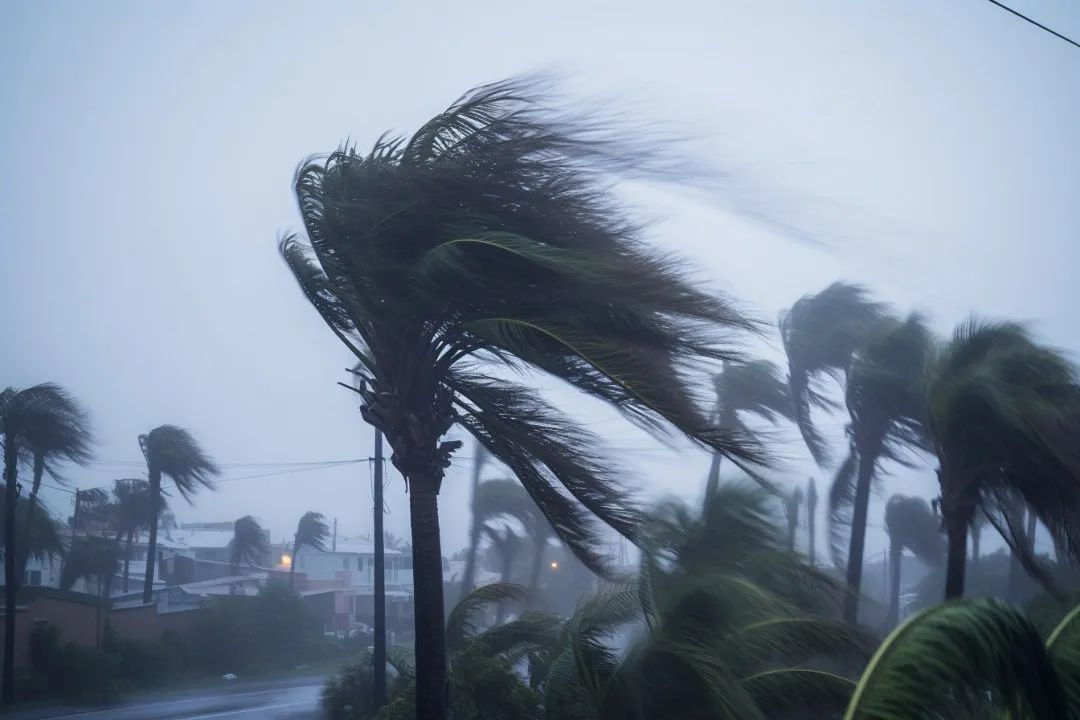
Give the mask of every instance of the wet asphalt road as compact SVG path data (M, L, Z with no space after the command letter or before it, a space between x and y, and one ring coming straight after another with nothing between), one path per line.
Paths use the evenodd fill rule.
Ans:
M256 683L186 692L181 694L164 694L153 699L145 697L106 708L58 708L29 710L3 715L4 720L251 720L266 718L270 720L313 720L320 717L318 705L324 677L312 677L278 682Z

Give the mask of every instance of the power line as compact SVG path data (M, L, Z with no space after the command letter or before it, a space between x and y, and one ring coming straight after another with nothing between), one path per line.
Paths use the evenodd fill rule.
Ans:
M1031 18L996 0L986 0L996 6L1051 34L1065 41L1080 49L1080 44L1068 37L1038 22Z

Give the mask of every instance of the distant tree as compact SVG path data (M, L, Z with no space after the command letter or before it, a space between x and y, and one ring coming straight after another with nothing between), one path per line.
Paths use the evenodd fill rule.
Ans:
M20 462L31 459L35 473L34 498L27 506L25 533L34 533L36 493L47 462L65 459L83 463L89 456L89 437L84 414L74 399L61 387L53 383L45 383L20 391L9 387L0 394L0 441L3 445L5 493L4 541L5 553L5 633L2 702L9 705L15 701L14 672L15 613L20 570L24 563L20 558L16 536L19 487L18 470Z
M66 551L60 523L50 515L46 507L40 501L30 511L28 499L20 496L17 500L16 517L16 536L23 539L19 541L19 551L42 563L51 562L62 559ZM5 495L0 494L0 517L5 517L7 499ZM30 531L26 533L24 525L33 512L33 517ZM6 547L0 547L0 554L6 556Z
M442 440L454 424L462 425L519 478L563 542L595 569L610 572L595 517L633 540L640 520L612 465L598 451L599 439L545 402L536 389L501 377L502 368L532 366L610 404L654 432L666 427L739 461L760 461L763 452L753 439L714 427L695 401L694 379L720 359L737 359L730 332L758 329L723 296L692 285L681 264L644 243L636 222L623 212L610 188L615 178L675 179L663 142L637 146L627 133L611 133L597 115L573 121L535 83L509 81L475 89L406 139L382 139L366 154L347 148L302 165L295 186L309 246L290 236L279 247L308 301L364 367L364 418L383 431L410 492L417 661L417 714L427 720L445 718L445 649L442 560L437 500L446 467L460 442Z
M134 536L149 526L154 505L149 483L141 479L115 480L112 492L115 510L114 523L118 538L122 536L124 540L122 582L122 591L126 594L129 590L129 574ZM158 512L164 512L164 498L159 498Z
M82 579L86 583L88 594L92 582L99 596L109 597L113 578L119 568L120 551L114 540L101 536L87 536L74 540L71 547L65 556L60 575L59 585L62 590L70 590L78 580Z
M722 371L713 377L716 402L712 420L725 430L749 435L750 431L743 421L742 415L752 415L774 424L781 419L794 420L794 407L787 386L774 363L764 360L750 360L742 362L724 361ZM719 482L720 470L723 453L713 452L708 476L706 492L714 492ZM755 471L743 465L743 470L769 489L775 489Z
M211 478L218 473L217 467L187 430L173 425L161 425L145 435L139 435L139 444L146 460L151 499L155 506L162 502L162 476L170 478L183 498L190 502L191 495L201 487L212 487ZM158 513L151 513L143 595L143 603L151 603L157 549Z
M927 565L938 565L944 560L945 540L941 532L940 523L927 501L921 498L893 494L885 505L885 527L890 539L889 556L890 581L889 588L890 595L887 627L894 627L899 623L901 570L903 552L906 548Z
M883 319L871 330L853 358L847 373L846 404L851 418L849 457L838 472L829 496L834 546L840 537L839 528L846 526L850 517L850 534L847 545L846 577L850 590L845 599L845 619L855 623L860 593L865 539L871 490L879 475L879 469L884 460L903 460L904 452L928 448L923 422L925 417L924 371L935 346L935 339L920 315L911 313L905 321Z
M106 489L97 487L82 489L76 489L74 495L74 511L71 520L71 525L73 536L81 529L85 532L88 526L94 523L107 521L110 510L110 495Z
M788 495L784 500L784 505L788 531L787 540L787 546L789 551L794 552L796 548L796 536L799 523L800 511L804 499L802 488L797 486Z
M468 544L466 548L465 564L462 575L458 597L459 601L472 590L475 583L475 576L477 559L484 520L482 516L484 510L480 504L480 496L481 474L484 466L489 460L488 454L481 443L477 440L474 447L474 454L471 477L470 500L470 522Z
M320 513L308 511L300 518L294 537L293 552L289 572L289 586L294 587L294 577L300 549L305 546L310 547L318 551L324 551L326 547L326 541L330 536L330 529L326 521L325 516Z
M1080 558L1080 459L1076 438L1080 437L1080 389L1075 368L1060 352L1035 342L1024 327L1013 323L986 323L973 320L958 326L951 341L935 359L927 372L928 424L939 464L940 504L949 544L945 597L952 598L963 595L967 534L977 510L988 503L1007 509L1010 497L1019 497L1050 532L1060 558L1073 562ZM1022 520L1008 512L987 514L1027 571L1044 581L1050 580L1033 555Z
M808 552L808 559L811 566L816 566L816 530L817 508L818 498L814 478L808 479L808 487L806 496L807 516Z
M234 535L229 544L230 560L230 573L235 576L239 574L239 565L244 564L250 566L257 566L264 562L269 549L269 543L266 531L261 526L253 515L246 515L234 521Z
M830 409L840 407L821 392L820 383L824 376L840 381L845 377L855 352L864 344L870 332L888 313L885 305L872 301L863 287L842 282L836 282L816 294L804 296L779 317L780 334L788 362L788 382L797 424L811 454L819 465L826 465L830 457L828 444L813 424L811 413L813 407Z

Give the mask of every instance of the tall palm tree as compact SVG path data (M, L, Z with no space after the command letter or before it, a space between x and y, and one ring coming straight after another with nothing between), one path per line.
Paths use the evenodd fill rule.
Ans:
M849 590L845 602L845 620L856 622L862 572L863 558L870 494L882 462L889 459L902 460L904 450L927 448L922 422L925 408L923 390L924 369L934 346L933 336L919 315L913 314L903 321L882 319L856 354L848 370L846 402L851 419L850 434L850 455L838 474L830 493L830 516L834 527L833 538L838 537L839 529L849 515L851 529L847 555L846 574Z
M483 528L483 534L489 538L491 550L495 553L498 560L500 583L511 583L513 565L524 544L524 538L509 527L498 528L486 524ZM505 616L505 603L497 603L495 623L500 624Z
M295 186L309 245L287 236L279 247L309 302L364 367L363 408L364 419L384 431L395 465L408 481L415 589L418 716L438 720L445 717L445 648L442 567L437 498L444 472L460 442L441 440L454 424L462 425L519 478L561 539L594 569L608 572L594 515L633 540L640 516L618 482L618 472L598 453L598 439L543 400L534 388L499 376L500 367L532 367L564 380L583 392L606 401L652 431L675 430L738 461L761 461L760 448L743 433L714 427L695 400L688 369L736 358L729 332L756 329L726 298L689 284L680 264L645 244L636 222L619 209L609 187L616 178L672 179L677 173L658 143L642 146L610 131L595 115L579 122L567 117L536 83L510 81L474 89L407 139L382 139L366 154L347 148L302 165Z
M1080 557L1080 452L1075 438L1080 437L1080 389L1075 368L1062 354L1035 341L1023 326L1013 323L990 323L971 320L959 326L947 346L939 353L926 374L928 424L939 465L940 506L949 541L945 597L958 597L963 594L967 533L977 509L987 503L1007 509L1010 497L1019 497L1050 532L1060 557L1074 561ZM1014 513L986 513L1027 571L1041 579L1047 578L1029 547L1023 522Z
M183 498L190 502L191 496L201 487L212 487L211 478L219 472L217 468L188 430L172 425L162 425L139 437L139 444L146 461L152 503L156 508L162 501L162 476L170 478ZM151 603L155 569L159 513L151 513L143 595L143 603Z
M305 546L310 547L318 551L324 551L326 547L326 542L330 535L330 528L323 514L308 510L299 520L294 537L293 551L289 571L289 584L290 588L294 586L294 575L300 549Z
M479 546L481 538L481 529L484 523L480 516L478 505L478 500L482 469L487 460L487 454L482 444L477 440L475 444L471 480L470 505L471 513L468 545L466 549L466 558L458 596L459 601L472 590L475 580L475 571Z
M261 526L255 517L251 515L246 515L234 521L234 535L229 544L230 558L230 573L235 576L239 574L239 565L244 564L251 566L257 566L264 562L269 548L267 533Z
M46 462L56 459L68 459L83 463L89 456L85 417L75 400L61 387L53 383L43 383L21 391L9 387L0 394L0 441L3 445L5 496L4 538L5 556L5 633L2 701L6 704L14 703L14 645L16 601L19 582L19 571L23 564L16 540L16 513L20 488L18 481L18 465L27 459L32 459L35 471L34 500L27 504L26 533L34 532L36 492L40 485L39 469L44 473Z
M27 539L33 530L32 523L36 515L34 511L44 475L48 473L54 480L63 480L55 464L67 462L83 465L91 458L91 436L87 414L74 397L58 386L53 386L49 393L50 421L42 424L27 438L32 459L32 483L27 506L27 520L23 525L23 541ZM24 574L28 555L23 551L19 558L17 573L20 577Z
M85 533L88 517L91 522L100 521L107 517L106 511L110 503L110 495L106 489L99 487L94 487L83 489L76 489L74 493L74 510L71 520L71 525L73 536L82 528Z
M115 480L112 492L115 508L114 525L117 532L124 537L122 581L122 589L125 594L129 591L129 574L134 536L150 525L153 505L149 482L141 479ZM158 512L164 510L164 499L160 498Z
M889 607L887 627L895 627L899 621L899 606L902 556L906 548L923 562L932 565L940 564L944 558L945 543L940 528L940 522L925 499L896 494L890 497L885 508L885 525L890 540L889 555L890 580L889 585Z
M803 296L779 317L779 328L789 367L788 382L797 424L811 454L819 465L825 465L830 457L827 442L814 425L811 416L812 407L837 408L837 404L821 393L820 383L824 376L841 382L845 377L854 354L865 342L871 331L888 313L885 305L872 301L863 287L842 282L836 282L816 294Z
M713 381L717 400L713 415L714 422L720 427L749 434L741 415L752 415L774 424L781 419L794 420L794 408L787 387L776 365L768 360L751 360L743 362L724 362L722 371L714 376ZM718 484L723 453L714 451L707 479L706 493L714 492Z

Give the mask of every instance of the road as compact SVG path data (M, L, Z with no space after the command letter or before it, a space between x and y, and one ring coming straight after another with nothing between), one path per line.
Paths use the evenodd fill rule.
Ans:
M105 708L59 708L26 710L3 716L5 720L258 720L313 720L320 717L318 706L324 677L310 677L277 682L248 683L161 696L153 699L142 698Z

